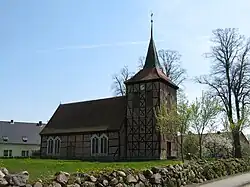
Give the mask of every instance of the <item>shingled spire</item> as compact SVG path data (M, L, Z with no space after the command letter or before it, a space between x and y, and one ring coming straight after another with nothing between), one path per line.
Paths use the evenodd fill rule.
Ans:
M150 40L146 57L145 63L142 69L133 76L128 80L124 82L126 85L131 84L137 83L139 82L160 80L163 81L168 84L172 87L176 89L178 89L178 86L173 83L166 75L163 70L160 64L157 54L157 52L153 38L153 20L152 18L153 14L151 14L151 33Z
M153 13L151 13L151 33L150 40L147 53L146 60L143 68L160 68L161 70L161 65L160 65L158 57L157 52L154 41L153 36Z

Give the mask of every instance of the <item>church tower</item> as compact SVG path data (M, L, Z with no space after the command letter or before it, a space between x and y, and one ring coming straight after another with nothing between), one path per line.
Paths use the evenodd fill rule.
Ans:
M125 134L125 143L126 141L125 153L127 160L136 160L159 159L164 157L163 152L170 157L173 152L173 148L171 140L166 141L161 134L156 128L156 120L154 112L154 108L158 107L161 102L165 102L167 107L171 102L176 102L176 92L178 88L164 73L159 61L153 37L153 21L151 17L151 35L145 62L143 68L131 78L125 82L126 86L126 93L127 101Z

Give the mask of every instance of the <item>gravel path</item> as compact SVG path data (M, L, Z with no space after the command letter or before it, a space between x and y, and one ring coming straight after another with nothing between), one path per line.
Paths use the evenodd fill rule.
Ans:
M238 187L243 185L246 187L250 187L250 179L250 173L246 173L244 174L235 176L227 178L222 180L216 181L209 183L201 185L198 186L200 187ZM246 184L248 185L244 185L245 184ZM247 183L249 183L249 184L247 184Z

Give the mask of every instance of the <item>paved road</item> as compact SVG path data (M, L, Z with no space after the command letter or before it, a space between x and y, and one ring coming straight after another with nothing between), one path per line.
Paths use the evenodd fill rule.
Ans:
M244 174L235 176L227 178L222 180L216 181L209 183L198 186L200 187L236 187L241 186L247 183L250 183L250 173L246 173ZM250 187L250 185L246 185L245 187Z

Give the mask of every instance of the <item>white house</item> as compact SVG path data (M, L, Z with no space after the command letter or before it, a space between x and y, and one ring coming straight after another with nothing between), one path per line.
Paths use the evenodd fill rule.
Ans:
M34 151L39 151L41 139L39 134L45 125L41 123L43 122L36 123L20 122L15 122L12 120L10 121L0 121L0 157L27 157L31 156Z

